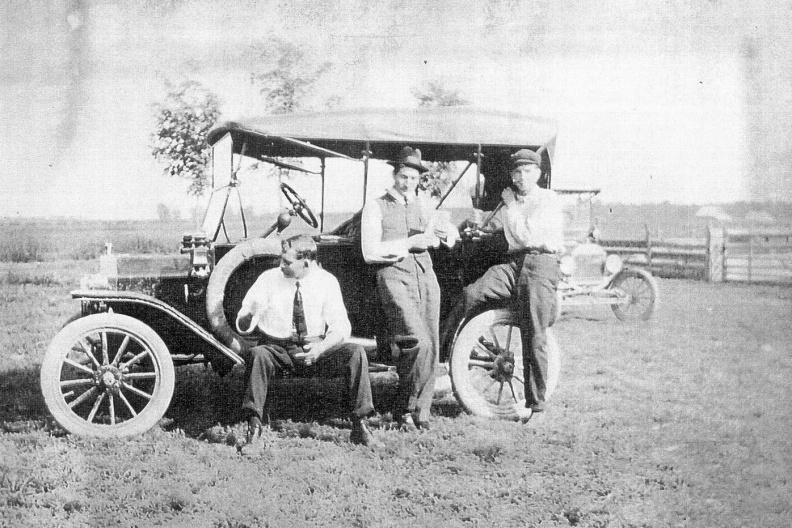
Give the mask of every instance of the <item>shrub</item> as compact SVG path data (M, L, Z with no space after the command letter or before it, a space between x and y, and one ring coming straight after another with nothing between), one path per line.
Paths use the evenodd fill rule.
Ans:
M14 230L4 235L0 240L0 261L20 263L29 262L42 261L47 248L45 243L30 229Z

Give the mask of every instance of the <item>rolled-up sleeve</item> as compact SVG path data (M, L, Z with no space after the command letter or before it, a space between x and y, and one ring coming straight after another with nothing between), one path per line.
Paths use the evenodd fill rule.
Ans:
M382 241L382 215L379 204L375 200L371 200L364 206L361 221L361 247L364 259L368 263L387 263L396 262L409 255L409 243L407 238L398 239L389 241Z

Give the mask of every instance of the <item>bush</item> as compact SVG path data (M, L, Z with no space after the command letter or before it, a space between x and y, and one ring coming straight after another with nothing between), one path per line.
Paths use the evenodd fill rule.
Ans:
M47 249L47 245L30 229L26 229L12 231L4 236L0 240L0 261L20 263L42 261Z

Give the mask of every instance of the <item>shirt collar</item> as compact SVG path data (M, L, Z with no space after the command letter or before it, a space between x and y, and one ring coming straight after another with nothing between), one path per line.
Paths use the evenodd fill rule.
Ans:
M394 187L391 187L387 192L399 203L412 203L416 197L414 196L411 198L403 194Z

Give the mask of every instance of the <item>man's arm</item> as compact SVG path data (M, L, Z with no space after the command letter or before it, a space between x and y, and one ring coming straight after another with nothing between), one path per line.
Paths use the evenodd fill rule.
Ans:
M367 203L363 210L361 220L361 246L364 259L367 263L390 263L397 262L408 256L410 250L425 250L429 246L430 238L421 233L404 238L387 241L382 241L382 215L379 204L372 200Z
M248 291L243 300L242 306L237 316L235 324L237 330L240 334L247 335L252 333L255 329L265 308L261 303L265 296L257 291L261 288L260 279L258 279Z
M322 354L340 344L351 335L351 324L348 318L338 281L333 275L328 273L323 283L326 289L322 311L323 317L327 326L327 330L324 340L304 345L305 354L297 354L297 357L303 357L308 364L315 362Z
M511 202L505 207L504 222L517 243L524 248L542 248L554 253L563 250L563 214L558 196L553 193L544 196L542 201L539 205L539 212L534 219L527 218L520 206L519 202Z

